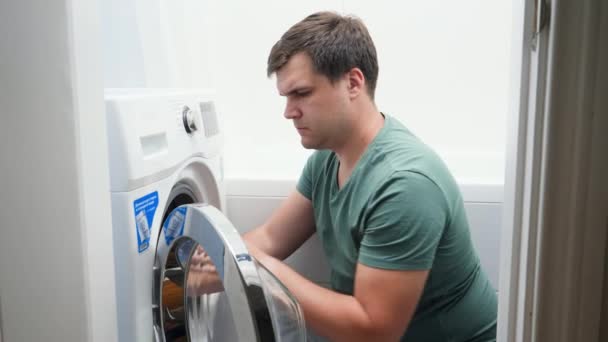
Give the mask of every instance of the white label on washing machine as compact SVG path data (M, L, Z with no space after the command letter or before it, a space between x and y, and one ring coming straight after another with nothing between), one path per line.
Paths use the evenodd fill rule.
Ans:
M187 211L187 207L178 207L171 212L165 221L163 225L165 240L168 246L176 238L183 234L185 219Z
M138 247L138 252L140 253L144 251L149 247L150 241L150 232L155 212L158 206L158 192L155 191L138 199L133 202L135 223Z

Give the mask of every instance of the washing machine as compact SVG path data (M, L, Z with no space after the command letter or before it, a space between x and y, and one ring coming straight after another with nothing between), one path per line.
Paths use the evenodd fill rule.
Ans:
M109 155L118 330L119 341L304 341L306 337L302 312L296 300L278 280L249 254L238 232L224 214L222 155L223 133L219 125L212 92L204 90L154 89L107 89L105 94Z

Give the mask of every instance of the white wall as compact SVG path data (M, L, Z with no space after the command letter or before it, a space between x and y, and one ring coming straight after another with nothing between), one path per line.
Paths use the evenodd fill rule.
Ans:
M225 115L227 138L226 170L229 177L268 178L295 178L308 153L300 147L298 137L291 123L282 118L284 100L277 95L274 82L265 78L266 59L270 48L285 30L314 10L327 9L356 14L365 21L377 45L380 67L377 95L378 109L398 117L418 135L438 150L458 179L490 183L502 183L504 164L504 145L509 65L510 19L510 1L458 1L423 2L365 1L346 0L339 2L309 2L305 5L276 1L244 5L235 1L217 8L218 28L218 50L223 62L216 67L219 107Z
M53 341L114 341L116 337L109 191L102 95L97 5L95 1L23 1L0 1L0 134L0 226L2 230L0 241L0 311L3 339L8 342Z
M314 11L331 10L358 15L365 21L377 45L380 67L377 100L379 109L397 117L441 154L457 178L464 182L503 184L505 133L511 28L511 4L509 0L485 1L479 0L422 2L408 1L317 0L304 2L275 0L260 2L229 0L219 2L187 0L172 1L162 0L102 1L106 87L212 87L217 90L218 110L222 116L226 134L226 177L269 179L296 179L309 151L302 149L291 123L282 118L284 100L277 95L274 82L265 75L267 55L271 47L290 26Z
M214 17L211 1L187 0L164 1L160 0L104 0L99 2L102 24L102 34L104 77L104 83L107 88L142 87L206 87L213 84L213 74L211 68L215 65L213 49L215 38Z

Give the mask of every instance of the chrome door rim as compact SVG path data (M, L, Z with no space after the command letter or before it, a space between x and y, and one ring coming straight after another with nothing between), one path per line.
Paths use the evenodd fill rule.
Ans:
M173 239L168 239L164 225L159 235L155 260L153 283L153 306L154 328L157 341L166 341L164 322L168 313L163 310L163 281L170 271L166 269L166 264L170 251L175 248L177 244L183 243L183 238L189 238L206 250L221 252L209 254L214 264L219 265L218 272L222 278L239 341L260 341L259 329L271 331L274 337L274 330L271 322L259 318L255 315L270 315L268 303L259 300L255 301L256 309L252 309L253 296L263 294L262 283L256 268L255 261L250 255L238 232L226 217L216 208L207 204L187 204L176 208L167 218L167 225L173 214L179 210L185 213L183 220L183 230ZM184 295L184 306L188 305ZM191 329L186 320L186 328Z

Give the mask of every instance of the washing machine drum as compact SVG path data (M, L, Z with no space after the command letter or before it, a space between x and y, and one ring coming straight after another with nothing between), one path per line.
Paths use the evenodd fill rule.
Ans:
M296 300L276 277L249 254L238 232L224 215L214 207L202 204L191 204L178 207L169 214L163 225L157 246L154 273L154 285L153 308L155 339L159 341L306 341L306 332L302 312Z

